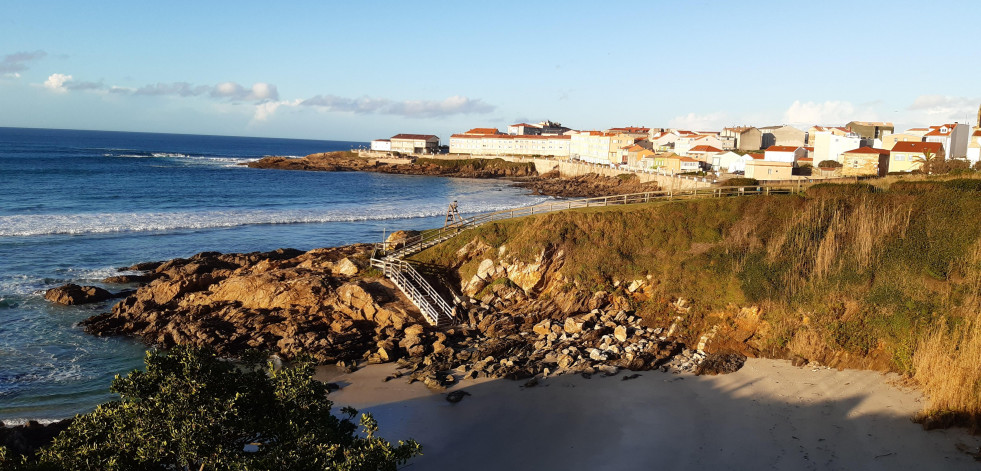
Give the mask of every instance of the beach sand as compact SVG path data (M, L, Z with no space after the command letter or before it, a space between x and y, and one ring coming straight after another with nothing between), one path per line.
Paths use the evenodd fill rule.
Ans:
M621 380L629 371L608 378L597 374L591 379L570 375L547 378L534 387L523 387L524 381L488 380L464 381L447 391L461 389L472 394L456 404L445 401L445 394L432 393L420 383L407 384L406 377L384 382L395 366L378 365L330 378L344 387L330 396L337 406L348 405L373 414L380 424L381 436L390 439L412 438L422 443L424 455L413 459L407 469L434 470L537 470L731 469L766 470L829 469L933 470L979 469L979 463L957 447L978 449L981 440L959 429L926 432L909 418L925 405L919 392L895 385L898 376L865 371L794 367L785 361L750 359L740 371L729 375L700 377L649 371L632 380Z

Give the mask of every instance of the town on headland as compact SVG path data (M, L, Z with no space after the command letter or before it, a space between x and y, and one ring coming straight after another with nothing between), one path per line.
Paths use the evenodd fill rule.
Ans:
M735 174L765 182L848 177L870 177L914 172L935 173L942 167L977 168L981 155L981 112L979 108L978 121L973 127L964 123L941 123L897 132L892 123L855 121L840 125L815 125L802 130L789 125L727 127L720 130L691 130L670 128L616 127L603 130L575 130L547 120L536 124L520 123L509 125L505 133L495 128L475 128L450 136L448 145L441 145L438 136L423 134L398 134L390 138L372 140L367 155L447 155L454 158L538 158L600 166L622 172L653 173L676 175L713 175L722 179Z

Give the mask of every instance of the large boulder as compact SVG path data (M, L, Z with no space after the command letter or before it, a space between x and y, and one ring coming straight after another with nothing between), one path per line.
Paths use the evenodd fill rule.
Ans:
M385 246L387 250L396 250L405 246L406 242L415 238L422 234L418 231L410 230L400 230L392 233L388 236L385 242Z
M70 283L59 287L48 290L45 294L45 299L58 304L67 305L77 305L101 302L112 298L113 294L107 290L98 287L90 286L82 286Z

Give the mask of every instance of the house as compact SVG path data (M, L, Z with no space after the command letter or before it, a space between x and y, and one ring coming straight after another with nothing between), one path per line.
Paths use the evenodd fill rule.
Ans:
M841 157L844 152L862 147L862 139L856 135L842 136L833 134L829 131L816 132L813 138L814 149L812 157L815 163L819 165L823 162L829 160L837 162L841 162Z
M523 123L519 123L517 124L513 124L508 126L508 134L513 135L542 135L542 128L538 125Z
M674 152L679 155L688 155L690 150L699 146L708 146L720 149L719 152L724 147L722 141L712 135L691 135L687 136L680 136L674 143Z
M894 133L895 129L893 123L883 122L875 122L853 121L845 125L848 129L862 137L872 139L881 139L886 135Z
M882 148L889 150L892 150L896 143L901 142L922 142L924 136L908 133L898 133L896 134L889 134L882 138Z
M713 163L712 157L723 152L723 150L719 148L708 145L699 145L688 150L687 155L688 156L709 164Z
M498 134L455 134L450 137L449 154L468 154L474 156L500 156L504 155L545 156L565 160L569 159L570 141L570 136L550 135L520 135Z
M696 159L690 157L675 155L677 154L671 154L664 157L664 163L663 167L676 173L696 172L701 169L701 162Z
M970 130L967 124L954 123L935 126L931 126L931 131L924 135L924 142L938 142L942 144L946 152L945 159L961 159L966 158L968 143L970 136Z
M570 159L579 160L591 163L609 165L622 163L620 152L621 148L632 143L633 138L629 137L625 138L612 134L599 131L581 131L571 135L570 148ZM613 142L616 137L616 143Z
M765 149L771 146L802 146L805 144L806 132L787 125L782 126L774 126L759 128L762 134L762 143L761 148Z
M745 169L745 177L762 181L767 180L786 180L793 179L792 170L793 172L793 164L789 162L760 160L754 159L746 162Z
M789 163L793 166L800 159L807 158L807 152L803 146L772 146L767 148L764 155L764 160L774 162L785 162Z
M736 171L744 171L745 167L745 161L752 158L729 151L725 151L710 156L709 159L713 171L718 172L723 171L733 173ZM732 170L735 165L738 170Z
M974 130L969 141L966 154L966 158L971 162L972 166L977 164L981 159L981 126L980 126Z
M807 133L806 143L810 146L814 146L816 134L822 132L827 132L837 136L846 136L857 137L857 134L844 127L836 127L815 125L810 127Z
M653 168L653 162L655 154L652 150L640 147L642 148L635 153L629 154L627 158L626 165L633 168Z
M390 139L378 139L371 141L369 150L379 152L391 152L391 143Z
M937 142L900 141L895 144L891 151L888 168L888 172L908 172L919 170L922 166L922 161L927 155L934 156L940 156L945 154L942 143Z
M439 146L439 138L434 135L410 134L399 134L390 138L391 147L391 151L412 154L434 154L438 152Z
M890 160L890 151L888 150L869 147L863 147L856 149L844 152L843 159L842 176L885 176L888 171Z

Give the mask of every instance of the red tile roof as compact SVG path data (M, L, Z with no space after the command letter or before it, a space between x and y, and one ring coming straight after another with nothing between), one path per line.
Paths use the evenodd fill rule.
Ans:
M492 134L490 135L496 134L500 134L499 130L495 128L474 128L464 133L465 134L478 134L485 135Z
M766 149L767 153L771 151L776 152L793 152L802 146L771 146Z
M722 150L712 146L706 145L698 145L688 151L691 152L704 152L717 153L722 152Z
M891 152L916 153L930 152L934 154L939 154L944 146L938 142L901 141L896 143Z
M512 127L519 127L517 126L529 127L538 128L539 126L531 124L523 123L519 123L517 124L513 124L509 126Z
M844 152L846 154L887 154L885 155L891 154L889 150L874 148L866 146Z

